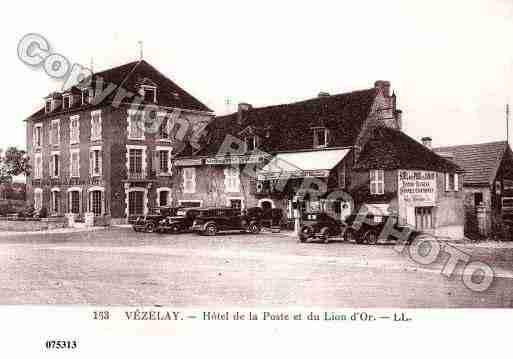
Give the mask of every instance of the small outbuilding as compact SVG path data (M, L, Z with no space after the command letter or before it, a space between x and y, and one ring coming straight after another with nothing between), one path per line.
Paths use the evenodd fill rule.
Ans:
M491 235L497 235L502 236L506 224L513 219L513 154L509 144L505 141L434 148L438 154L451 160L462 168L465 172L465 177L463 183L463 190L465 194L465 204L466 220L465 231L467 235L472 237L476 236L487 237Z

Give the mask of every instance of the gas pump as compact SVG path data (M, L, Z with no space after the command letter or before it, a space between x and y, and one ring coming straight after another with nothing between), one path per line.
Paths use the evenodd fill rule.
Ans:
M295 233L299 236L301 227L302 216L305 208L304 198L301 196L297 195L293 197L292 205L294 218L294 229Z

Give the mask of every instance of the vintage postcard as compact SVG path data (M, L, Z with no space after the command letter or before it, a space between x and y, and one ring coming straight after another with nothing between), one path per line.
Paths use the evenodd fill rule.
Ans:
M4 9L2 73L3 129L0 133L0 301L2 348L16 356L27 350L35 357L57 353L84 354L97 350L119 355L132 355L149 346L161 353L181 347L180 354L206 355L229 336L236 355L263 356L271 343L292 340L298 355L320 353L302 346L310 340L328 341L321 354L326 356L343 337L345 355L359 352L373 340L367 354L381 355L387 338L404 338L413 351L428 337L448 344L451 336L465 340L486 328L509 325L513 300L513 156L510 129L513 107L513 4L510 0L430 1L329 1L111 2L91 0L87 2L17 2ZM453 348L455 355L479 353L477 349ZM479 338L497 340L504 334L486 332ZM292 355L287 350L273 355Z

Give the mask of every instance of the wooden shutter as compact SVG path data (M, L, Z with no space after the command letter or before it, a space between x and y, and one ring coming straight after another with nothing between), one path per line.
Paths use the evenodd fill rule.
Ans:
M457 172L454 176L454 190L457 191L459 190L459 180Z
M91 176L94 174L94 151L89 150L89 164L90 168L89 172Z
M160 160L159 151L158 151L155 149L152 154L152 170L156 173L160 172Z
M445 190L446 192L450 190L449 187L450 177L449 179L450 175L451 174L447 173L445 175Z
M101 177L103 170L103 165L102 167L103 159L103 150L99 150L99 156L98 158L99 162L98 166L99 170L99 174Z

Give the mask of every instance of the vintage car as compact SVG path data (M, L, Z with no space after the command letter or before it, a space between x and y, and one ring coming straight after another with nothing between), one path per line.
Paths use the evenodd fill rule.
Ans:
M162 233L177 233L190 231L194 221L200 210L199 208L182 208L177 210L174 216L168 216L163 219L159 221L157 228L157 232Z
M387 235L386 238L382 238L385 225L389 220L393 221L393 228L397 231L407 233L409 243L420 233L407 226L402 226L397 223L397 219L388 215L382 216L369 213L365 216L353 214L349 216L343 221L337 219L326 213L319 212L317 213L307 213L303 215L303 222L300 230L299 241L304 242L317 239L326 243L331 239L337 238L348 241L353 241L359 244L364 243L374 245L381 241L387 241L398 240L392 235Z
M283 211L278 208L274 208L264 209L260 207L250 207L244 212L249 216L253 218L259 218L261 227L272 228L277 228L281 227L283 218Z
M158 207L151 210L150 213L131 219L130 222L134 231L139 232L141 231L151 233L155 232L158 226L160 221L166 217L175 215L178 208L174 207Z
M199 209L196 217L193 223L192 231L205 235L215 235L219 232L226 231L244 231L255 234L259 233L261 229L260 218L258 215L254 215L243 213L240 209L225 207L219 207L215 208L207 208Z

